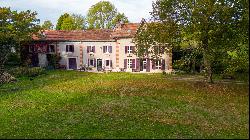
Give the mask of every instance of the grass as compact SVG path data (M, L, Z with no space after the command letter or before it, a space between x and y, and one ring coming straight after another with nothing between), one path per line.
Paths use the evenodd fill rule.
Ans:
M195 81L175 80L174 76L164 76L161 74L145 74L111 73L103 74L69 71L49 71L47 75L43 75L36 77L33 81L26 77L19 79L17 83L6 84L0 87L0 138L54 138L58 139L65 138L249 138L249 94L248 89L249 84L222 83L210 84Z

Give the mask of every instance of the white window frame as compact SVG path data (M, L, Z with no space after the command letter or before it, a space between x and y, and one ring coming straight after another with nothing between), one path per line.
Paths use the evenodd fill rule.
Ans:
M105 67L109 67L110 68L111 67L111 63L110 59L105 59ZM107 65L107 60L108 62L109 65Z
M127 59L127 68L130 69L132 68L132 59Z
M155 65L155 69L161 69L162 65L161 63L163 62L160 60L156 60Z
M128 52L128 54L132 54L132 50L133 52L132 47L133 46L128 46L127 54Z
M103 50L104 48L105 47L106 49L107 50L103 53L109 53L108 48L108 46L107 46L103 46Z

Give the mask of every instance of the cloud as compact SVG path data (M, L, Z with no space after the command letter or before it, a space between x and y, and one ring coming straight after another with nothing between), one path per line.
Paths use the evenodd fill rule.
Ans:
M1 6L9 7L13 10L23 11L24 10L29 10L36 11L38 14L38 18L41 19L41 23L45 20L51 20L54 25L55 25L59 16L66 12L71 14L74 13L81 14L85 16L86 15L89 8L93 5L102 0L1 0L0 3ZM154 0L109 0L110 2L114 4L118 11L125 14L131 22L139 22L143 18L149 18L150 16L149 12L153 11L152 10L152 1L156 1Z

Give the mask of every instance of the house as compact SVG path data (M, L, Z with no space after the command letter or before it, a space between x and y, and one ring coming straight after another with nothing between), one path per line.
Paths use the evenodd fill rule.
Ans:
M133 37L134 36L139 25L138 23L126 23L124 24L118 24L113 30L107 29L79 30L70 31L54 30L46 30L43 34L42 38L33 37L33 42L27 46L27 52L32 60L32 65L37 66L46 67L51 54L57 54L61 56L60 67L64 67L66 69L78 69L82 67L82 66L86 66L90 68L94 71L102 70L103 69L112 71L117 72L121 71L132 72L163 72L161 71L172 72L172 57L171 53L163 53L160 59L156 61L152 60L149 58L140 58L133 53L135 49L135 45L132 41Z

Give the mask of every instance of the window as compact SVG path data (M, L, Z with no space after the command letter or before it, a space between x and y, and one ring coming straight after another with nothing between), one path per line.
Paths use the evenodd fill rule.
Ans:
M95 53L95 46L87 46L87 53L91 52Z
M74 52L74 45L66 45L66 52Z
M127 68L133 68L132 65L132 59L128 59L127 66Z
M156 65L156 69L161 69L161 61L160 60L156 60L155 65Z
M29 48L29 52L34 52L34 46L30 45Z
M88 61L89 65L90 66L95 66L95 60L93 59L89 59L89 63Z
M110 62L109 64L110 60L106 60L105 65L108 66L110 65Z
M126 53L130 54L134 52L134 46L125 46L125 53Z
M103 53L112 53L112 46L103 46Z
M48 52L55 52L55 46L53 45L49 45L48 48Z

